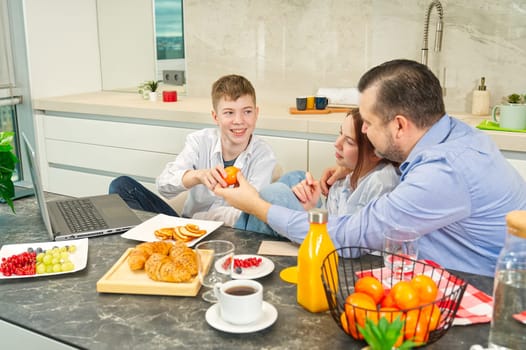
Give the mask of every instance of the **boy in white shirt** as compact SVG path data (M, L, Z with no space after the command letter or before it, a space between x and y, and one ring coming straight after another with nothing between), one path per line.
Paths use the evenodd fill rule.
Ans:
M183 191L190 190L182 213L178 213L162 199L128 176L122 176L112 181L109 189L109 193L118 193L128 204L131 208L175 216L222 221L230 227L235 223L241 212L226 203L222 198L215 195L212 191L217 184L226 188L224 168L232 165L238 168L252 185L259 189L271 182L272 174L276 161L273 151L267 143L253 134L259 112L256 102L255 90L247 79L238 75L228 75L220 78L212 85L212 118L219 128L208 128L193 132L187 136L184 148L173 162L168 163L156 181L158 191L165 199L173 198Z

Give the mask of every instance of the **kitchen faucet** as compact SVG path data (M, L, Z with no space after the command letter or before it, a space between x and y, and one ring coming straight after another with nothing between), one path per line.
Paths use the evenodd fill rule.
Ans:
M421 63L427 65L428 61L428 36L430 16L433 7L436 7L439 17L437 24L435 38L435 46L434 48L435 52L440 52L442 44L443 24L443 9L442 5L439 0L432 0L428 7L425 17L424 31L423 38L423 46L421 50Z

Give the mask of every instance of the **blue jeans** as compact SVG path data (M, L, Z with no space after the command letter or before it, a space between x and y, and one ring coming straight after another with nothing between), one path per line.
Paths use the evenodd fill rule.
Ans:
M295 185L305 179L305 171L293 171L285 174L277 181L261 189L259 193L261 198L272 204L278 205L300 211L304 211L303 207L291 189ZM256 217L246 213L242 213L236 222L233 227L237 229L241 229L249 231L261 233L272 236L281 237L277 232L273 230L270 226ZM321 201L319 201L318 206L321 206Z
M127 204L130 208L145 211L164 214L172 216L179 216L173 208L158 196L146 188L135 180L128 176L120 176L112 181L109 186L109 193L117 193Z

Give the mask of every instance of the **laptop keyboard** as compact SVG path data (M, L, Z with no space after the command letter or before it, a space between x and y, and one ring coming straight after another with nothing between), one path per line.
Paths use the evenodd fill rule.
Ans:
M68 226L72 232L81 232L98 230L108 228L108 226L91 201L87 199L79 199L75 200L58 202L58 207L64 216L65 219Z

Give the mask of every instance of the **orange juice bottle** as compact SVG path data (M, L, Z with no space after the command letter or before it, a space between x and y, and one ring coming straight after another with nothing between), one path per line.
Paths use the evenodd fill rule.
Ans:
M314 209L309 211L309 215L310 229L299 249L297 261L297 302L310 312L320 312L328 310L328 305L324 288L321 277L323 261L327 255L335 250L334 245L328 233L327 228L328 214L326 210L320 209ZM336 266L332 265L333 271L332 276L337 276ZM337 285L337 281L333 281L332 287Z

